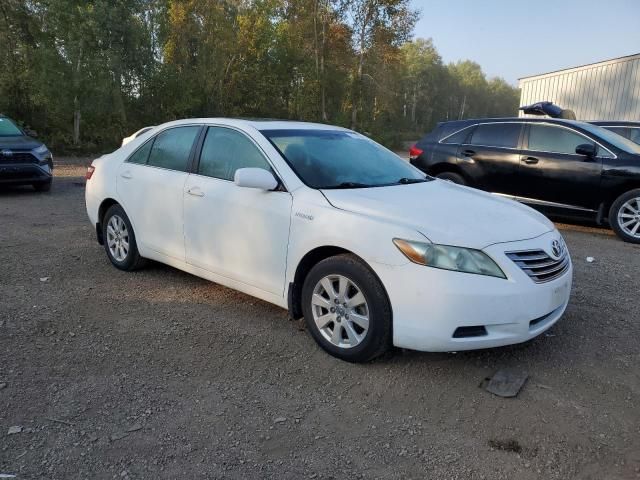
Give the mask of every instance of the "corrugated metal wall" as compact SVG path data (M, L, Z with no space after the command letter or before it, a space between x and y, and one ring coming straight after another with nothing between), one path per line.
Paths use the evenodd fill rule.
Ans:
M575 68L519 79L519 85L521 92L520 107L540 101L551 101L563 108L573 110L578 120L625 120L640 121L640 54L630 56Z

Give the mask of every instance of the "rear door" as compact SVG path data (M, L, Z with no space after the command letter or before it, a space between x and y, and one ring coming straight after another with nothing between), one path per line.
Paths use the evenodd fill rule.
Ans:
M513 194L517 189L517 178L519 166L520 154L519 148L522 130L522 122L511 122L479 123L458 150L458 162L465 173L471 180L471 185L489 192L508 194Z
M119 167L117 182L117 190L122 204L134 227L138 243L142 246L181 261L185 261L185 250L183 228L183 191L191 155L195 146L195 141L202 127L197 124L166 129L144 144Z
M612 157L611 152L597 145L595 141L583 134L568 127L555 124L532 122L527 126L524 147L522 151L520 176L522 181L518 196L536 200L589 209L597 209L599 201L599 191L602 166L602 157ZM575 153L576 147L582 144L595 144L598 148L598 155L592 159Z

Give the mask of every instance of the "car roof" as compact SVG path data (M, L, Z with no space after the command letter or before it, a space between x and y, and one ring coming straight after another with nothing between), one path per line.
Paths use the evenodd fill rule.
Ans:
M252 127L260 131L269 130L298 130L302 129L309 130L338 130L349 131L345 128L326 124L299 121L272 119L241 118L213 117L211 118L195 118L178 120L159 125L161 127L198 123L223 125L241 127Z
M625 127L623 126L636 127L640 127L640 120L639 122L629 121L606 121L601 120L597 121L591 121L587 122L589 123L600 126L618 126Z
M520 121L550 123L567 124L586 123L581 121L546 117L494 117L492 118L479 118L459 120L440 122L441 125L452 125L456 124L463 125L468 125L480 123L509 122Z

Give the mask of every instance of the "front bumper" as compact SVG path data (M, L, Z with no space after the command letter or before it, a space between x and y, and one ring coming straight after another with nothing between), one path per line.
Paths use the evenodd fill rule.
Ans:
M536 283L510 259L504 253L509 251L542 249L548 251L552 240L560 237L559 232L550 232L535 239L493 245L484 249L505 272L507 279L440 270L411 263L399 266L376 265L374 268L385 286L391 302L393 313L393 344L399 347L425 351L455 351L488 348L524 342L540 334L552 326L563 314L568 304L572 282L572 265L559 277L544 283Z
M37 183L45 183L51 181L53 173L49 163L41 164L34 163L20 164L0 163L0 184L5 184L17 185Z

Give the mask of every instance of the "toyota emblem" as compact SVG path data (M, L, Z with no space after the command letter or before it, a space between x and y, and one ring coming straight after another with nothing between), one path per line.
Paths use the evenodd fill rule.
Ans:
M13 156L13 152L12 151L8 149L5 149L0 152L4 157L9 157Z
M559 259L562 255L564 250L564 248L562 244L558 239L552 241L551 247L551 251L552 255L555 259Z

